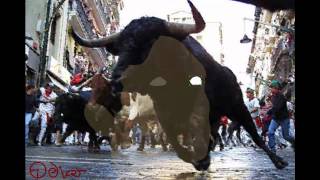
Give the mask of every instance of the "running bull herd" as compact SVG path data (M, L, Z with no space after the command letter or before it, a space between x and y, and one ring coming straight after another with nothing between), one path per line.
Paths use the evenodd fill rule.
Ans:
M154 17L143 17L133 20L120 32L101 39L85 39L79 36L77 32L71 31L76 42L83 46L92 48L103 47L109 52L119 57L118 61L112 73L111 79L106 78L103 74L97 74L89 80L92 91L88 101L82 101L73 94L67 94L58 98L56 102L56 119L70 119L67 123L70 127L64 135L63 140L74 130L86 131L90 133L89 147L100 148L95 132L101 131L104 136L109 140L114 150L117 143L113 142L115 138L119 142L128 142L128 134L132 125L132 120L140 118L139 122L143 123L145 119L155 119L161 126L162 130L166 135L166 139L172 146L180 159L191 164L198 170L207 170L210 165L210 151L217 140L218 136L219 121L221 116L227 116L230 120L239 122L251 136L253 140L269 157L277 169L282 169L289 164L269 149L259 135L243 100L242 92L235 76L231 70L215 61L212 57L190 34L201 32L205 27L205 22L201 15L192 2L187 0L191 9L195 24L183 24L170 22ZM241 2L248 3L263 7L273 11L281 9L294 9L294 1L289 0L285 1L250 1L238 0ZM137 96L133 97L137 92L140 98L144 96L150 96L153 111L147 108L142 112L137 112L144 108L142 104L150 101L143 101L134 108L127 111L130 117L123 121L119 120L114 125L114 120L123 115L123 108L135 102ZM184 142L187 146L181 144L177 138L181 133L184 137ZM116 130L115 136L109 136L111 128ZM198 79L198 84L190 83L192 79ZM124 147L129 143L125 143L120 145Z

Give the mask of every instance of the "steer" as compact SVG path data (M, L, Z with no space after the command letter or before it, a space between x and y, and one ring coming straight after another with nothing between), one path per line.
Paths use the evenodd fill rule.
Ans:
M89 80L89 84L92 89L92 94L89 99L88 103L85 107L84 112L86 118L91 127L95 129L97 132L101 132L102 136L99 139L100 144L103 139L108 139L111 144L112 149L115 151L118 149L118 145L121 145L121 148L124 149L129 147L131 142L128 136L131 125L125 122L130 122L123 118L122 117L123 111L126 109L124 105L122 108L122 104L125 105L127 104L124 92L116 96L112 96L111 91L111 86L108 78L107 78L101 73L95 75ZM110 106L115 107L115 110L108 108Z
M242 92L235 76L231 70L215 61L212 57L190 34L201 32L205 27L205 22L195 6L188 0L196 24L183 24L170 22L154 17L144 17L132 21L120 32L104 38L91 40L82 38L75 31L71 32L76 42L83 46L90 47L105 47L108 52L120 56L112 74L111 91L105 95L111 97L104 104L111 115L119 110L120 92L124 91L141 93L142 95L149 94L154 102L154 107L160 123L167 135L168 140L175 150L179 158L193 165L198 170L207 170L210 164L210 152L212 141L209 142L210 133L216 140L220 117L225 115L232 121L238 121L250 135L255 143L264 150L277 168L282 169L289 164L270 150L258 134L250 115L244 103ZM183 148L176 139L179 134L185 134L193 148Z
M100 148L97 141L96 131L89 125L84 115L84 111L87 101L83 98L81 96L68 93L66 93L61 95L56 99L55 104L55 108L54 119L58 121L62 121L68 125L66 131L63 135L61 142L62 143L64 142L67 137L71 135L72 132L76 130L82 132L82 133L89 132L89 139L88 150L91 151L96 151L100 149Z

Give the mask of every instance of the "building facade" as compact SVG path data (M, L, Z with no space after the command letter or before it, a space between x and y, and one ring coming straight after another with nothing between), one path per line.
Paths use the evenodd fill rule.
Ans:
M26 51L25 50L26 58L26 77L27 83L35 83L40 73L40 49L44 43L44 33L48 31L47 49L46 54L47 57L45 70L47 75L46 81L53 81L59 87L63 88L69 84L73 74L78 73L82 67L87 71L96 71L100 68L105 67L110 67L116 62L116 58L109 53L103 48L88 48L82 47L75 43L71 35L71 20L75 18L75 30L84 37L92 39L107 36L118 31L119 27L119 12L123 7L123 0L36 0L26 0L26 39L25 43ZM45 27L46 19L53 19L47 31L45 31ZM49 12L46 11L49 7Z
M223 37L223 30L222 23L220 22L212 22L208 21L210 22L206 22L206 27L204 30L199 33L195 34L191 34L191 36L201 43L202 46L212 55L215 60L221 64L224 64ZM191 13L184 11L177 11L167 15L167 20L170 22L185 23L190 24L194 24L194 21Z
M294 101L295 97L294 92L295 56L295 42L294 38L295 34L294 26L295 22L295 15L293 11L280 11L272 13L261 8L255 15L257 21L254 30L255 36L253 40L252 48L247 67L247 73L250 74L253 79L255 89L258 97L264 97L268 92L268 85L272 79L279 80L283 86L283 92L288 95L288 100Z
M26 69L25 73L26 77L26 82L29 83L34 84L38 75L40 62L40 51L39 44L40 46L41 36L44 28L44 24L45 16L46 12L47 2L43 0L26 0L25 3L26 12L25 17L25 59Z
M123 7L123 2L120 0L86 0L82 1L74 0L69 1L71 7L70 11L69 22L69 34L68 38L67 49L69 57L68 58L75 73L79 72L80 69L83 68L87 71L96 71L101 68L106 67L110 67L116 62L116 57L112 55L103 48L88 48L82 47L76 44L71 36L71 25L70 21L74 18L75 30L82 36L90 39L104 37L119 31L119 12Z

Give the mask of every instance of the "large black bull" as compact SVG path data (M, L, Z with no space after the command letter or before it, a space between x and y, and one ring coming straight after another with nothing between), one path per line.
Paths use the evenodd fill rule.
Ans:
M119 59L113 72L111 82L113 89L112 96L116 96L121 91L139 92L143 94L149 94L153 100L155 109L162 127L166 133L168 140L173 146L179 157L185 161L193 164L197 170L207 170L210 164L209 134L216 138L219 124L220 117L225 115L233 121L238 121L252 137L255 143L265 151L277 168L283 168L288 165L282 158L271 152L257 133L255 126L243 101L243 96L234 74L230 69L217 63L207 51L193 38L188 34L201 32L205 28L205 23L201 15L189 0L188 0L196 24L187 24L171 23L155 17L144 17L134 20L119 33L106 38L91 40L84 39L73 31L73 36L78 44L88 47L104 47L114 55L118 55ZM177 142L177 136L181 133L188 137L193 148L184 148ZM200 78L202 82L199 86L190 85L190 80L194 77ZM115 111L116 107L112 107L112 103L108 103L107 109L111 112Z

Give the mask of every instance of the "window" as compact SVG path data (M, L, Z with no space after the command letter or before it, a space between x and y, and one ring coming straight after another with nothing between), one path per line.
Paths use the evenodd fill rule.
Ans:
M63 67L67 67L69 60L69 54L68 50L65 50L63 61Z
M57 22L59 17L57 16L55 16L52 23L51 27L50 38L51 43L54 44L55 42L56 28Z

